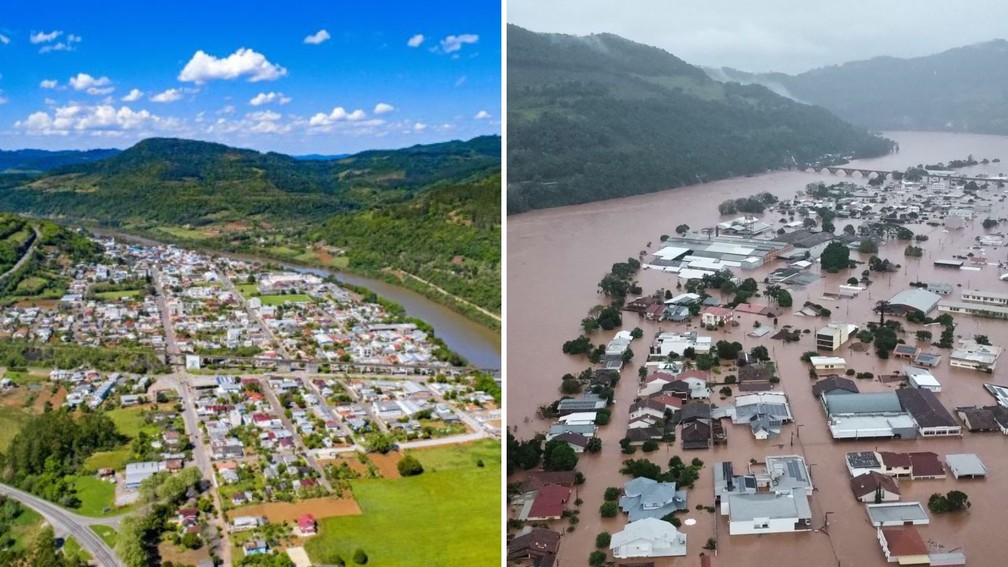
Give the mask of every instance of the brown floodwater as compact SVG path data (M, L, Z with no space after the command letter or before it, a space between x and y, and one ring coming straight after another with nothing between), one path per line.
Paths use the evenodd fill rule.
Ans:
M689 493L690 510L681 517L697 519L697 524L680 528L688 535L688 557L661 561L657 565L695 565L708 537L718 538L716 565L772 565L783 567L818 565L887 565L862 504L854 501L842 455L856 450L931 451L940 454L971 452L978 454L990 471L989 480L924 480L900 482L904 501L926 501L931 493L958 489L968 493L973 506L963 514L936 516L919 530L935 551L963 550L970 565L1005 565L1008 541L997 533L1008 499L1000 474L1008 468L1008 438L1000 434L964 432L964 436L932 439L837 442L830 436L821 404L812 396L808 368L799 359L803 352L815 349L814 333L826 320L799 316L787 309L778 322L813 331L794 344L746 336L757 317L742 314L739 327L707 334L751 347L764 343L772 352L796 420L778 439L756 441L746 427L727 425L729 444L704 451L683 452L678 444L649 454L664 469L671 454L704 459L700 482ZM536 418L536 408L558 398L561 375L589 367L586 358L562 355L561 343L579 335L581 320L591 306L604 301L595 286L612 263L658 249L659 237L683 222L696 229L720 222L717 206L721 201L766 191L788 199L812 181L865 183L857 174L851 177L795 172L777 172L621 199L529 213L508 218L507 423L521 439L548 428L549 422ZM694 508L698 504L713 505L711 464L729 459L741 468L752 458L797 453L805 456L817 489L811 499L815 532L728 537L726 519ZM987 258L995 263L975 272L934 269L933 260L965 252L981 233L982 212L963 230L953 232L924 225L906 225L916 233L929 235L922 258L904 258L905 242L883 245L878 255L903 266L891 275L873 274L874 283L856 299L834 301L821 298L864 268L824 277L803 288L790 288L797 307L808 299L833 309L832 320L863 324L878 317L870 312L877 299L886 299L913 281L943 281L958 287L947 298L957 300L962 288L1008 291L996 262L1008 260L1008 249L987 248ZM621 530L626 518L602 520L598 512L604 489L629 480L617 471L623 458L618 445L628 421L627 408L636 398L638 367L646 360L649 340L658 330L683 330L685 325L666 322L657 325L626 312L623 328L642 327L646 338L633 342L634 361L624 369L617 389L612 422L599 430L603 452L581 458L579 468L588 479L577 491L584 501L576 530L562 537L560 565L584 565L599 532ZM967 157L1008 159L1008 137L927 133L890 133L899 142L901 153L855 163L860 166L902 170L912 165ZM981 387L986 381L1008 386L1008 360L1003 360L993 375L949 367L947 350L942 362L933 371L944 387L938 396L946 408L995 402ZM1008 345L1008 322L955 315L957 335L987 334L995 345ZM879 375L899 371L904 362L851 351L846 346L835 354L847 358L849 367ZM676 275L643 269L637 278L646 293L676 286ZM860 391L886 391L896 387L876 381L857 380ZM992 175L1008 171L1008 162L964 170ZM776 262L756 270L735 272L759 280L783 263ZM991 217L1008 217L1008 207L994 199ZM606 342L615 332L597 331L593 342ZM768 213L763 219L776 226L781 215ZM910 344L917 326L904 323ZM999 198L1005 190L991 189L989 194ZM829 512L829 530L821 529ZM731 402L713 398L719 406ZM838 229L848 221L837 218ZM791 433L800 433L791 446Z

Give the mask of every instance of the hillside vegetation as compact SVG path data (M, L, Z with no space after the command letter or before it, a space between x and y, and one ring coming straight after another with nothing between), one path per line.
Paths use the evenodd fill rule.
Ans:
M820 68L793 76L780 73L752 74L730 69L710 70L710 75L721 80L761 84L798 100L822 106L844 119L861 126L879 130L914 130L967 132L1008 135L1008 42L1002 39L953 49L929 56L910 58L881 57Z
M116 155L97 162L60 167L38 176L16 175L0 176L0 208L96 224L185 244L342 268L393 279L385 269L403 270L487 310L500 313L500 137L486 136L463 142L457 141L385 151L369 151L332 160L305 160L275 153L263 153L211 143L176 139L147 139Z
M664 51L608 34L583 37L535 33L512 25L508 27L508 213L638 194L820 160L826 155L867 157L890 152L891 142L851 126L821 108L800 104L760 87L718 83L702 71Z

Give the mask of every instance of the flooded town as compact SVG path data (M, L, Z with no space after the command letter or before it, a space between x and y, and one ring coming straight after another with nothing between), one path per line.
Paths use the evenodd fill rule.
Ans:
M899 151L881 158L853 161L843 167L774 172L647 195L517 215L509 221L508 433L520 463L508 462L508 559L515 564L677 565L776 565L994 564L1000 542L988 535L1006 501L996 473L1004 468L1008 374L998 363L1008 334L1008 255L1005 250L1007 177L999 158L1008 155L1008 141L1004 137L893 132Z

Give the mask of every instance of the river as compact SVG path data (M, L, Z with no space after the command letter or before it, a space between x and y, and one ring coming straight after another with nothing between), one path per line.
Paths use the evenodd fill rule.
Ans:
M378 295L402 305L409 316L425 321L434 328L436 336L444 340L448 347L462 356L478 369L501 369L501 337L497 332L468 319L447 307L435 302L416 292L387 282L353 274L316 267L309 267L287 263L272 259L243 254L236 254L219 251L206 251L210 254L231 257L256 262L278 264L292 270L313 273L323 277L331 275L346 283L365 287ZM91 228L93 233L112 236L150 245L161 245L166 244L149 238L102 229Z
M756 442L745 427L728 425L729 445L683 455L702 458L706 463L696 487L689 492L689 510L683 517L698 521L682 528L689 538L688 557L697 557L708 538L718 536L717 565L887 565L862 507L851 495L843 453L856 450L932 451L938 454L976 452L992 472L1008 470L1008 442L1003 435L965 433L963 437L843 443L832 441L822 407L811 394L807 367L798 360L803 351L814 350L814 333L792 344L748 337L752 316L743 316L740 328L713 332L714 340L740 341L747 349L761 343L771 349L797 421L777 439ZM864 181L859 177L832 176L826 173L777 172L608 201L532 212L508 217L507 404L508 426L522 439L547 428L549 423L536 417L536 408L558 398L561 375L582 371L589 362L562 354L561 344L579 335L579 323L590 307L603 301L595 285L614 262L656 250L661 234L672 234L675 226L683 222L696 229L720 222L717 207L721 201L768 191L782 198L791 197L811 182ZM806 456L817 490L812 498L814 533L728 537L725 518L694 509L697 504L713 505L711 465L727 459L742 469L751 458L796 453ZM628 408L636 396L638 364L646 360L648 343L660 326L625 313L624 328L643 327L645 338L632 344L635 356L617 387L611 424L600 429L604 450L598 455L582 456L579 468L588 479L577 491L584 502L576 529L562 537L561 564L584 564L599 531L620 531L626 519L600 519L598 511L606 486L620 486L629 479L617 472L623 458L617 444L625 432ZM949 282L956 286L1005 291L996 265L977 272L934 270L932 260L963 252L981 230L982 214L962 231L948 232L939 226L907 225L914 232L929 235L923 259L904 258L903 243L889 243L877 254L903 266L899 272L880 277L858 300L828 303L836 320L862 324L878 317L869 311L877 299L886 299L913 280ZM931 525L920 529L924 539L942 543L945 550L960 548L973 565L995 565L1008 549L1008 542L988 534L1008 505L1008 493L995 479L979 481L955 481L950 474L948 480L902 481L903 500L926 501L930 493L963 490L974 504L966 514L933 516ZM900 144L900 153L854 163L860 167L902 170L909 166L968 157L1008 159L1008 137L933 133L886 133ZM939 398L946 407L994 403L981 386L985 381L1008 385L1008 364L1002 364L993 376L949 367L945 361L933 371L944 386ZM994 344L1008 345L1008 323L957 315L957 335L987 334ZM860 372L891 373L902 367L902 362L843 350L836 352ZM797 307L807 300L824 303L821 297L852 274L824 275L818 282L792 292ZM675 275L646 270L637 277L645 293L676 286ZM780 320L813 332L825 322L796 316L787 311ZM1008 162L964 169L970 174L1008 172ZM650 455L665 469L670 455L683 453L677 444ZM890 391L893 385L860 379L861 391ZM760 281L780 263L739 274ZM1004 202L994 201L992 218L1008 216ZM598 331L592 341L605 343L615 331ZM988 251L988 259L1005 261L1004 249ZM683 329L679 324L661 323L664 330ZM685 564L681 561L657 561L659 566ZM776 225L779 215L767 215L766 222ZM792 446L790 433L799 431L801 435ZM829 511L829 530L822 529Z

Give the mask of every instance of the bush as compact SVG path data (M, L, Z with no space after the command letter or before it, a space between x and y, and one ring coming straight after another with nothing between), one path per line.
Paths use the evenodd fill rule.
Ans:
M420 475L424 470L420 462L416 458L411 455L405 455L397 464L397 468L400 475L404 477Z
M656 451L659 447L658 441L651 439L653 440L648 440L643 443L642 447L642 451L646 453Z
M605 564L607 557L606 552L600 551L593 551L589 557L589 563L590 567L601 567Z
M366 553L361 549L359 548L354 551L353 560L355 564L362 565L367 564L369 559Z
M620 489L615 487L607 487L604 492L604 501L618 501L620 493Z
M606 518L612 518L616 517L619 508L617 503L613 501L607 501L601 505L600 510L601 517Z
M610 545L611 539L611 535L607 532L603 532L597 535L595 542L596 547L601 548L606 548Z

